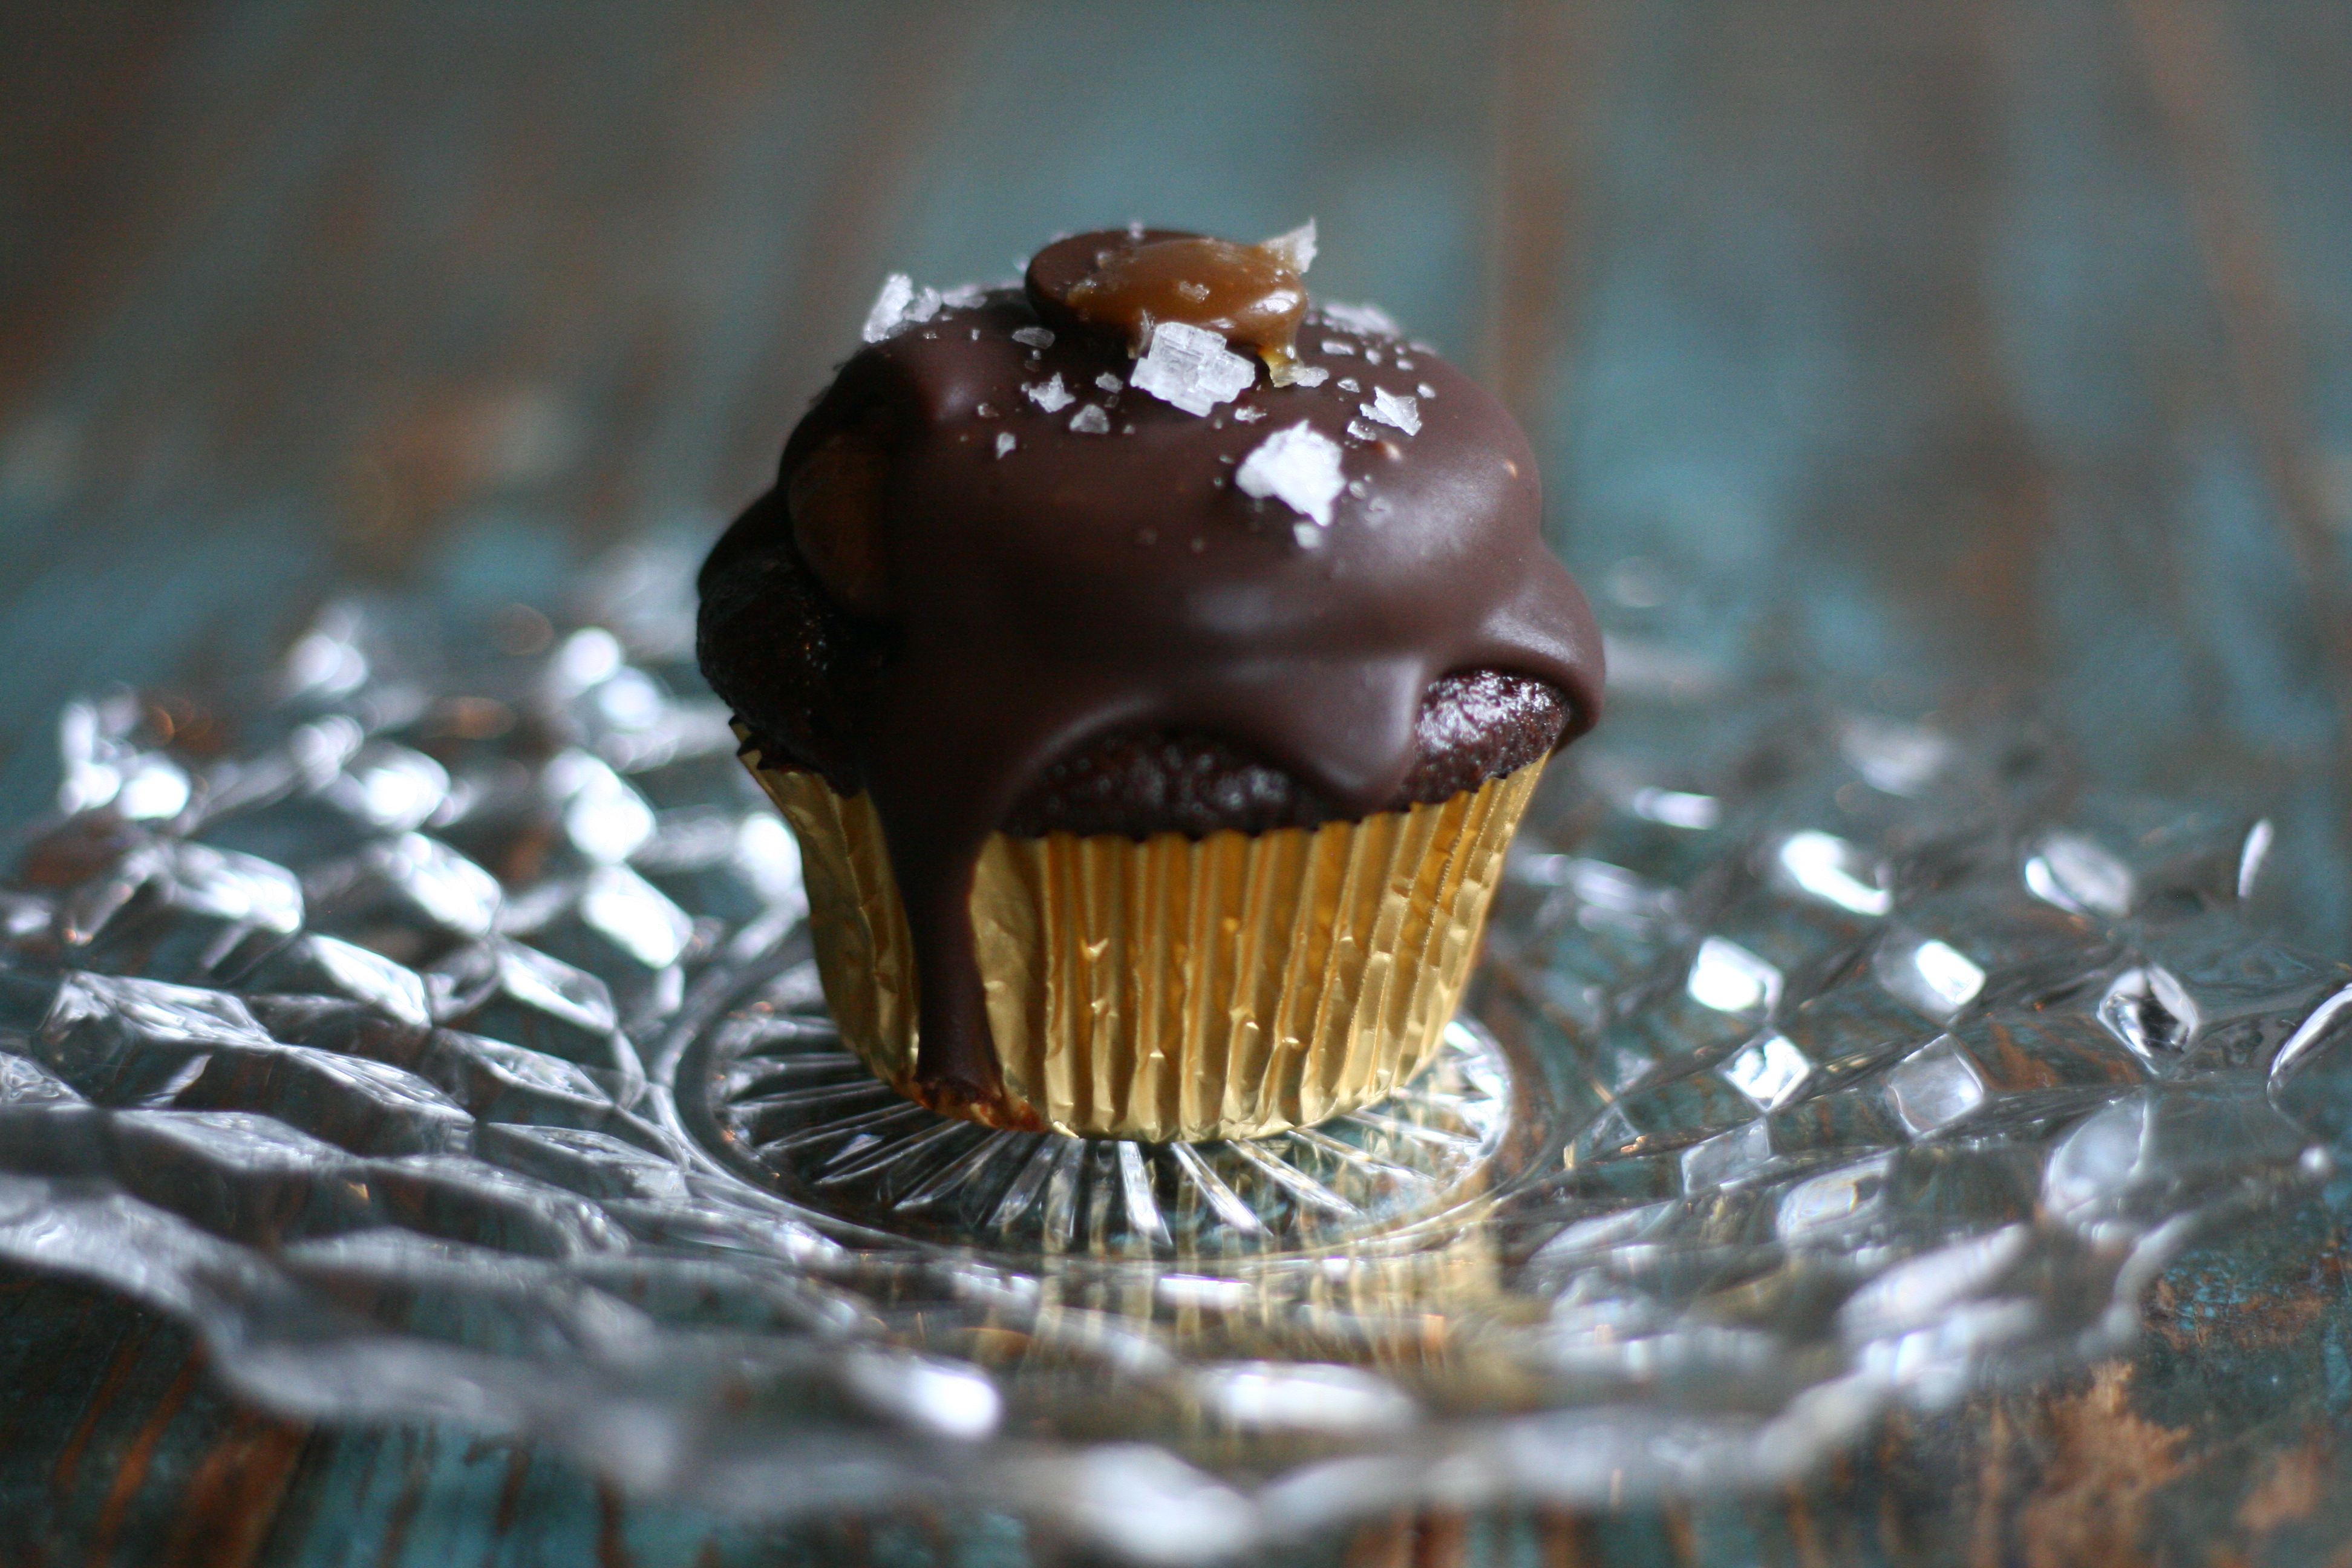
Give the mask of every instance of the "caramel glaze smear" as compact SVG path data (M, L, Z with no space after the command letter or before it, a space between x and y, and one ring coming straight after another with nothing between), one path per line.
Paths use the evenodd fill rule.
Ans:
M997 289L901 329L854 354L788 440L776 484L728 530L701 573L703 668L771 764L812 768L838 793L872 792L906 908L919 980L918 1088L927 1102L1002 1125L1024 1124L1002 1094L967 910L978 851L1043 770L1079 747L1111 735L1162 730L1208 731L1292 774L1347 818L1387 809L1415 763L1415 720L1431 682L1446 674L1492 668L1548 681L1566 699L1568 740L1598 717L1602 675L1600 641L1581 591L1540 540L1537 470L1523 435L1496 402L1433 353L1308 310L1296 274L1255 248L1158 231L1109 231L1056 242L1033 260L1024 289ZM1203 418L1128 387L1139 315L1231 324L1233 339L1277 356L1296 341L1297 366L1318 385L1257 384ZM1270 434L1303 423L1339 445L1348 486L1310 548L1283 501L1242 494L1235 470ZM1415 399L1416 432L1370 418L1375 389Z

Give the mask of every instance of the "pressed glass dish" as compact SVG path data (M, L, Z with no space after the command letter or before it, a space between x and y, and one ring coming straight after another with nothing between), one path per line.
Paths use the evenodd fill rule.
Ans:
M903 1102L840 1047L816 984L793 841L736 762L727 718L646 631L580 627L537 656L435 660L438 636L394 609L344 605L297 643L268 700L193 727L125 694L67 710L62 812L18 834L0 976L0 1256L103 1280L196 1326L225 1378L264 1405L323 1419L449 1418L562 1446L624 1481L751 1514L957 1496L1032 1510L1129 1556L1194 1562L1400 1504L1528 1498L1575 1503L1774 1483L1822 1458L1895 1400L1944 1401L1988 1379L2042 1376L2129 1339L2142 1287L2205 1223L2296 1194L2328 1175L2342 1127L2352 970L2273 942L2246 914L2284 845L2261 813L2119 798L2085 787L2060 748L2024 727L1891 722L1724 683L1622 684L1608 725L1556 763L1513 858L1470 1000L1431 1068L1384 1102L1312 1130L1227 1143L1153 1145L987 1131Z

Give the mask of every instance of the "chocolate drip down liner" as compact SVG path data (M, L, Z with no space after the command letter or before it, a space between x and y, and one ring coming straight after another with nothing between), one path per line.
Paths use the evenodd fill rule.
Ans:
M1442 801L1313 827L1187 836L991 836L977 859L970 909L990 1028L1008 1103L997 1114L1073 1135L1159 1142L1252 1137L1314 1124L1378 1100L1413 1077L1435 1053L1465 985L1508 845L1543 771L1539 762ZM744 759L799 838L820 976L844 1040L882 1079L917 1099L917 966L878 814L866 795L839 795L814 772L763 767L756 751Z

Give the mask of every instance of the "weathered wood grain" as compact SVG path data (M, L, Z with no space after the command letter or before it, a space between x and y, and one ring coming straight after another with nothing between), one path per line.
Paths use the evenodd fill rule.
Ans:
M2261 793L2298 847L2282 921L2326 946L2352 942L2346 817L2352 593L2352 14L2335 0L1599 0L996 3L394 4L394 0L15 1L0 10L0 814L21 818L54 788L47 727L68 690L250 663L339 582L415 587L468 609L556 600L583 560L646 531L707 530L752 489L885 269L941 281L999 270L1049 231L1143 216L1249 235L1320 218L1325 290L1376 298L1484 374L1527 417L1546 461L1554 531L1619 630L1660 632L1885 705L2021 703L2046 710L2118 785ZM2314 1562L2352 1537L2343 1435L2352 1392L2339 1218L2315 1213L2300 1275L2258 1237L2197 1256L2158 1285L2147 1351L2072 1384L1914 1416L1786 1498L1654 1512L1392 1521L1317 1548L1328 1562ZM73 1286L12 1277L0 1296L0 1563L1008 1563L1062 1554L1005 1519L877 1521L766 1533L613 1494L562 1462L440 1430L314 1435L226 1401L179 1331Z
M308 1434L299 1426L241 1407L213 1386L185 1332L133 1306L89 1289L10 1270L0 1274L0 1563L152 1563L225 1568L250 1563L275 1521Z

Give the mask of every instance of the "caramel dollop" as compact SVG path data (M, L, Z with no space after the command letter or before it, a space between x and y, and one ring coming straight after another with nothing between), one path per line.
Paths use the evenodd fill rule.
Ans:
M1144 353L1158 324L1173 321L1219 332L1231 345L1255 347L1270 364L1288 363L1308 298L1299 272L1273 245L1253 245L1168 231L1086 234L1049 246L1032 259L1027 280L1030 294L1046 318L1059 316L1078 328L1122 334L1131 353Z

